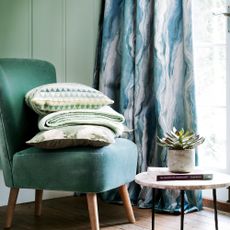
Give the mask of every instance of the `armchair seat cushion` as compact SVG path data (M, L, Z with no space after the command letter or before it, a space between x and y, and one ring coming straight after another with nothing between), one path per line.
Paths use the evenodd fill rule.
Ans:
M126 139L121 138L117 138L115 143L104 147L99 148L85 147L69 148L57 150L46 150L32 147L16 153L13 158L13 181L14 187L23 188L31 188L57 190L88 192L103 192L120 186L133 180L136 173L137 152L136 145L132 142Z

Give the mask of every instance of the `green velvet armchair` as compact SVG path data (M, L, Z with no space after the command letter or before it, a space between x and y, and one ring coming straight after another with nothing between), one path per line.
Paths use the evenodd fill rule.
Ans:
M28 188L35 189L35 215L41 216L41 208L42 194L43 190L77 191L82 193L86 193L89 215L92 230L99 230L99 224L97 202L97 193L107 191L115 188L119 188L119 192L124 204L129 222L135 222L134 216L128 193L126 184L132 181L136 173L137 155L136 145L127 139L117 138L115 143L101 148L83 147L73 147L64 149L52 150L46 150L28 146L24 143L37 133L37 115L29 108L25 105L24 98L26 92L35 87L44 84L56 82L56 75L54 66L46 61L27 59L0 59L0 157L6 186L10 187L10 191L6 217L5 228L10 228L13 220L13 215L18 193L20 188Z

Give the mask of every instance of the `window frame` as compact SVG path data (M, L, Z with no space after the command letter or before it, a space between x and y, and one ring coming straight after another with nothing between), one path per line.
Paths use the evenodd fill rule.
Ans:
M226 101L227 111L226 109L227 115L226 113L227 118L227 122L226 137L226 159L227 160L226 167L226 173L230 173L230 134L230 17L227 17L227 27L226 32L227 30L226 38L227 48L226 53L227 51L226 59L227 57L226 63L227 61L226 70ZM227 8L227 12L229 12L230 14L230 3L229 1L229 5Z

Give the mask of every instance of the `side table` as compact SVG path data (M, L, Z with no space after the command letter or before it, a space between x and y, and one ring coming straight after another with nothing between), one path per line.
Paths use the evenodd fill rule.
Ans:
M152 174L147 172L145 172L138 174L135 178L135 182L143 186L149 187L152 188L152 197L153 201L152 210L152 230L156 229L155 228L155 189L163 189L180 190L181 204L181 220L180 229L183 230L184 228L184 191L187 190L195 190L212 189L213 191L214 213L215 225L215 229L218 230L218 220L216 200L216 189L218 188L230 186L230 175L222 173L214 172L212 172L213 176L213 180L186 180L156 181L156 177Z

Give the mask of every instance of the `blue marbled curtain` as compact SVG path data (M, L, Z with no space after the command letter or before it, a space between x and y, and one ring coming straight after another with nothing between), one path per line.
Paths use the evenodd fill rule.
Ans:
M191 0L104 0L100 26L100 37L98 43L97 62L96 60L94 86L115 100L114 108L125 116L127 126L134 131L127 136L137 144L139 155L137 172L146 171L148 166L166 166L166 150L156 145L156 135L162 135L174 126L178 128L191 128L196 131L196 114L194 96L194 90L191 17ZM179 191L166 190L159 192L157 209L172 212L179 211ZM151 207L151 189L142 189L133 182L129 187L132 201L137 203L141 207ZM186 191L186 211L197 210L201 208L201 192ZM112 200L116 199L115 192L104 195L107 199Z

